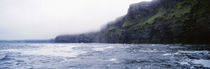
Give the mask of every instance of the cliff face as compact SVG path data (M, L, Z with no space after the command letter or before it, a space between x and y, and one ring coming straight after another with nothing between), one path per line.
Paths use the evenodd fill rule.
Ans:
M208 4L210 4L210 1L206 0L155 0L152 2L143 2L135 4L130 5L127 15L124 16L117 19L117 20L110 23L104 28L99 32L93 33L90 34L93 36L88 36L82 37L88 40L86 41L88 42L94 42L115 43L197 43L202 43L209 44L210 42L210 12ZM79 38L76 37L80 35L75 36L69 35L67 39L67 37L59 36L55 39L57 43L58 42L73 42L72 40L85 39ZM85 34L80 34L83 35Z

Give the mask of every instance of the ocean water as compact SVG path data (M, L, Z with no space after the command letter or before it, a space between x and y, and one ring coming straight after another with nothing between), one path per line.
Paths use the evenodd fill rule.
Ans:
M65 43L67 44L61 43L0 43L0 69L210 69L210 46L206 45L192 45L172 44L112 44L90 43Z

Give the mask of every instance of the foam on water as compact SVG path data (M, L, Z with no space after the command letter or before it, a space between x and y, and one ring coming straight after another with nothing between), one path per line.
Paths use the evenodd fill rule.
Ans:
M104 46L99 47L101 46L94 46L96 47L92 48L92 50L99 51L105 51L103 50L108 49L115 48L113 46L103 47Z
M195 64L200 64L204 66L205 67L209 67L210 69L210 60L205 60L201 59L199 60L193 60L192 62Z
M76 57L81 54L86 53L86 51L79 50L75 50L71 48L78 47L80 46L68 45L69 46L63 45L51 45L49 44L42 47L36 48L23 49L25 48L21 49L12 49L2 50L0 51L10 52L14 52L19 53L23 55L35 55L48 56L52 56L67 57ZM34 45L37 46L42 46L40 45Z

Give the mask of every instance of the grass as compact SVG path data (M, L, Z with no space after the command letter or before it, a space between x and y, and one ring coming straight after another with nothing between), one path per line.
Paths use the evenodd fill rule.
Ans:
M152 42L159 42L161 40L159 39L155 36L152 37Z
M143 26L146 24L150 24L154 23L156 18L159 18L163 16L166 12L162 7L160 10L159 8L159 11L154 15L148 18L142 19L138 24L138 26L142 27Z
M166 12L163 8L162 8L158 10L160 11L146 21L146 23L150 24L154 23L156 18L159 18L163 16Z
M109 26L108 31L115 30L116 28L117 27L112 27L114 26L110 27Z
M174 16L177 18L181 17L186 14L191 12L192 7L198 2L195 0L183 0L182 2L178 2L176 5L176 8L174 9L169 10L173 13L171 13L169 14L168 19L172 18Z
M125 21L122 26L122 28L129 27L127 26L133 25L133 23L128 21Z
M119 36L121 34L121 30L118 28L113 26L109 28L108 27L108 31L113 31L117 33Z
M122 28L129 27L131 26L132 27L130 28L135 30L143 27L147 24L151 24L155 23L156 19L158 18L162 18L167 19L167 20L175 17L176 18L183 17L185 14L190 13L194 5L197 4L197 0L184 0L180 2L178 2L176 3L176 7L174 8L160 8L157 13L152 16L147 18L142 19L141 18L139 22L133 22L126 20L122 26ZM203 13L203 11L199 12L201 13L197 13L199 14ZM138 24L135 24L136 23Z

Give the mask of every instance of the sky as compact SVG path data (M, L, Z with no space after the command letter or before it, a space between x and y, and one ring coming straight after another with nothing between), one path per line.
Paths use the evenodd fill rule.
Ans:
M135 3L137 3L143 1L152 1L150 0L0 0L0 40L18 40L39 39L51 39L55 38L57 35L68 34L76 34L93 31L99 31L101 27L105 25L109 22L114 20L117 18L126 14L130 4Z

